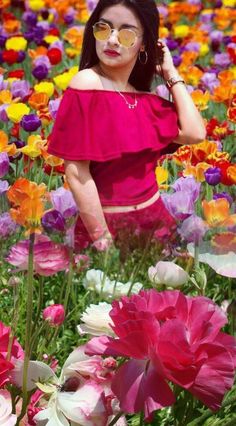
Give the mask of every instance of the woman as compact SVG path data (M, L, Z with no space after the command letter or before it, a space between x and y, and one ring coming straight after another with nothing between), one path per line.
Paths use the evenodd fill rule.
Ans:
M201 142L206 137L203 121L186 89L183 80L174 67L170 52L164 42L158 39L159 17L156 5L154 0L100 0L87 23L85 31L79 72L73 78L62 99L53 130L48 151L52 154L65 159L65 171L68 182L79 208L80 216L76 229L77 244L81 247L89 242L106 242L116 237L118 233L154 231L163 223L169 228L173 224L173 220L161 201L155 177L155 166L162 150L173 141L179 144L189 144ZM154 75L161 72L171 93L174 103L165 100L150 92Z

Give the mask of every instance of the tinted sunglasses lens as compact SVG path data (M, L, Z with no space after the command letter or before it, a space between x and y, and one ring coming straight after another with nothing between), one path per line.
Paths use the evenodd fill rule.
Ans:
M108 39L110 34L110 28L108 24L104 23L96 23L93 27L93 31L94 37L98 40L102 41Z
M119 31L119 40L120 44L127 48L131 47L135 44L136 38L136 34L134 31L127 29L123 29Z

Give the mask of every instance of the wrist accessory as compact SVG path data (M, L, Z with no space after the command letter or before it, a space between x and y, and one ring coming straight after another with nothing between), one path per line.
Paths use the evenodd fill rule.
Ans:
M179 76L174 76L176 77L172 77L167 80L166 81L166 85L168 89L171 89L174 85L178 83L182 83L185 84L185 81Z

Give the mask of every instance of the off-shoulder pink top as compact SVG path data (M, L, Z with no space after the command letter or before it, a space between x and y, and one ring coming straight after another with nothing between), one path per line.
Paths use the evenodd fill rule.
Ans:
M103 90L82 90L67 88L62 98L53 128L49 143L48 152L66 160L90 160L90 172L96 184L102 205L129 205L141 203L152 197L158 189L155 174L155 166L162 150L176 138L179 132L177 115L174 104L154 94L137 92L136 97L138 102L136 108L129 109L124 99L118 92ZM134 94L129 92L122 92L126 99L130 104L134 103Z

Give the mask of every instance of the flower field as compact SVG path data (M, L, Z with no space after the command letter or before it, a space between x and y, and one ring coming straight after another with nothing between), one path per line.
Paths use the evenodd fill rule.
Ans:
M236 112L236 0L211 0L157 1L161 20L160 37L165 40L172 53L174 62L206 124L207 138L199 144L175 147L175 151L162 156L156 166L156 178L166 207L176 221L177 227L171 230L164 226L155 230L153 238L139 238L138 227L135 233L124 238L121 245L106 246L94 243L80 251L75 248L74 229L79 213L65 178L63 161L47 152L48 143L61 98L73 75L77 73L85 23L96 4L96 0L0 0L0 241L1 249L0 272L0 426L78 426L142 426L232 426L236 424L236 177L236 151L235 134ZM169 94L162 80L158 76L152 84L159 96L168 98Z

